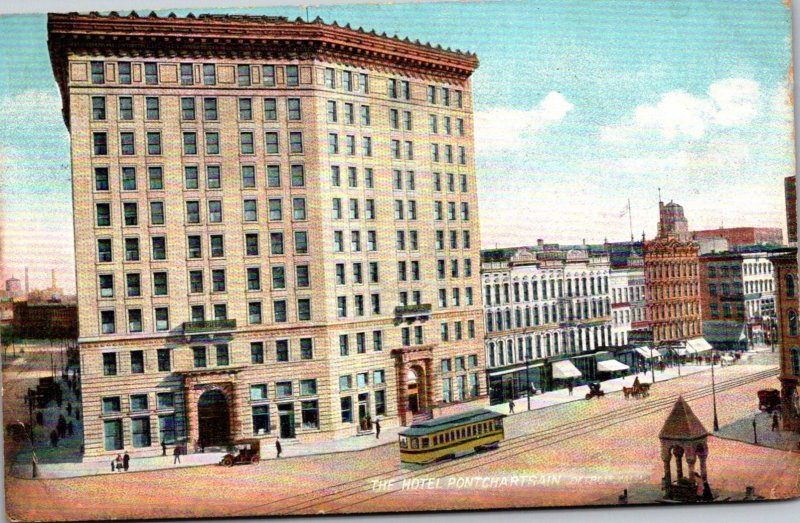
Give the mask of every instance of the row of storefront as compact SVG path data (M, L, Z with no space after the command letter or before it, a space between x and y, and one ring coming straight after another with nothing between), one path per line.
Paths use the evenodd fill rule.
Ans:
M679 362L689 360L711 351L712 347L704 338L700 337L662 347L640 346L610 347L573 355L563 355L555 357L529 361L487 370L487 381L491 405L498 404L526 396L529 390L532 394L567 388L571 384L575 386L616 378L647 371L651 368L651 364Z

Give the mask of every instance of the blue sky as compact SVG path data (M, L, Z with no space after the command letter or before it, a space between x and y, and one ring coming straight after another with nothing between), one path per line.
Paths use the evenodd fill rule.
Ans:
M630 235L627 216L621 214L630 197L634 235L654 234L657 215L657 190L684 205L691 228L743 225L784 227L783 177L793 173L792 118L789 102L790 13L780 0L641 1L543 0L311 7L311 16L476 52L482 64L473 77L476 119L476 148L483 247L529 244L540 238L555 242L622 240ZM0 131L0 182L2 190L4 277L30 266L35 283L46 281L50 265L57 265L59 276L70 287L72 261L68 137L60 116L60 102L47 55L44 15L0 17L0 111L7 119ZM304 8L224 9L228 12L305 16Z

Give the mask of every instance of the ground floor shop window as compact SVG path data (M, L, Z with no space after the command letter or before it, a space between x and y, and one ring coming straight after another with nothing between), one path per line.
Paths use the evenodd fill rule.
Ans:
M131 421L132 443L135 448L151 447L151 442L150 421L149 417L143 417L141 418L133 418Z
M122 425L122 420L118 419L116 420L110 420L104 421L104 445L106 451L120 450L123 448Z
M442 380L443 390L442 396L444 403L448 403L452 401L451 378L445 378Z
M252 407L253 430L254 434L265 434L269 433L271 429L270 424L269 408L268 405L260 405Z
M303 401L301 404L302 426L305 429L319 429L319 409L317 401Z
M159 416L159 435L160 441L164 444L174 444L176 441L176 418L174 414L168 414Z
M375 410L376 416L386 415L386 405L385 390L379 390L374 392L375 404Z
M340 402L341 408L341 419L343 423L353 423L352 402L352 397L342 397Z

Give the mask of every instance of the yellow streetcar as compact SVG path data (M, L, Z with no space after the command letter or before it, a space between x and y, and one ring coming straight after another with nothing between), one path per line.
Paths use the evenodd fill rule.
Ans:
M456 457L489 448L495 448L504 438L503 419L506 415L486 409L479 409L466 412L437 418L413 425L399 433L399 444L402 463L425 464L442 459Z

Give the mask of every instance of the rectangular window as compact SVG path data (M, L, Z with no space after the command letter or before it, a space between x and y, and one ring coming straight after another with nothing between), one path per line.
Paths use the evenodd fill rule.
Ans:
M117 375L117 354L113 352L102 353L103 363L103 376L113 376Z
M192 347L193 355L193 362L194 368L203 368L207 367L207 351L205 346L198 346Z
M138 411L144 411L148 410L148 399L147 394L135 394L130 396L130 410L135 412Z
M276 388L276 397L281 398L289 397L293 395L293 389L291 381L287 381L283 382L278 382L275 384Z
M274 233L270 233L270 244L271 254L276 255L280 255L284 254L284 248L283 233L276 232Z
M99 156L104 156L108 154L107 139L107 133L103 132L93 132L93 154Z
M352 402L352 397L342 397L340 400L340 407L341 417L342 423L353 423Z
M145 83L148 85L154 85L158 84L159 80L158 75L158 64L154 62L145 62Z
M262 323L262 306L261 302L250 302L248 305L248 320L250 324L256 325Z
M216 69L214 64L203 64L202 68L203 76L203 85L216 85Z
M146 132L147 145L147 149L148 155L162 155L161 137L161 132Z
M297 301L298 313L298 321L311 321L311 300L307 298L299 298Z
M137 297L141 295L141 279L140 274L136 273L128 273L126 276L126 281L127 297Z
M293 121L299 121L302 119L301 108L301 103L299 98L287 98L287 114L288 120Z
M294 65L287 65L286 68L286 81L288 86L295 86L299 85L299 73L298 66Z
M171 371L171 349L157 349L157 363L159 372L167 372Z
M250 347L251 359L251 363L255 364L259 364L264 363L264 347L263 342L251 342Z
M119 84L132 84L131 67L131 62L119 62L118 65L119 74L118 72Z
M277 132L265 132L265 150L267 154L279 154L278 134Z
M302 428L307 429L319 429L319 410L318 401L314 400L312 401L305 401L301 402L301 418Z
M208 202L209 222L214 223L220 223L223 221L222 214L222 202L219 200L211 200Z
M101 121L106 119L106 101L105 97L99 96L95 96L91 98L92 108L92 119L95 120Z
M141 309L128 309L128 328L130 333L142 332L142 313Z
M302 132L289 132L289 139L290 153L295 154L303 154L303 137Z
M91 84L105 84L104 62L100 61L91 61Z
M216 362L217 366L226 366L230 364L229 348L227 344L219 344L215 346L216 358Z
M252 411L253 433L259 435L267 434L271 432L270 422L269 407L265 405L252 406Z
M193 65L190 63L181 63L180 66L180 81L181 85L193 85L194 81L193 70Z
M145 100L146 112L145 116L146 120L160 120L160 109L159 98L155 97L146 97Z
M281 362L289 362L289 340L276 340L276 361Z
M110 415L117 414L121 412L121 402L119 396L115 396L113 397L103 397L101 401L102 403L102 415Z
M137 374L144 373L145 371L144 352L141 350L130 351L131 369L131 374ZM146 408L146 396L144 396L145 402L145 410Z
M193 97L182 97L181 100L181 116L182 120L189 121L194 121L196 117L195 100Z
M254 148L254 139L253 132L246 131L240 133L240 150L241 154L246 155L251 155L255 153Z
M249 65L237 65L237 77L239 86L251 86L251 71Z
M300 358L304 360L309 360L313 359L313 338L300 338Z
M259 256L259 238L258 233L246 233L245 236L245 245L246 249L245 254L247 256Z
M264 65L262 68L263 85L268 86L275 86L276 84L275 65Z
M103 422L104 428L104 450L109 451L123 450L123 434L122 419L117 419L115 420L106 420Z
M274 321L277 323L283 323L287 321L287 307L286 300L273 300Z
M131 155L135 155L135 140L133 132L121 132L120 135L120 154L128 156Z

